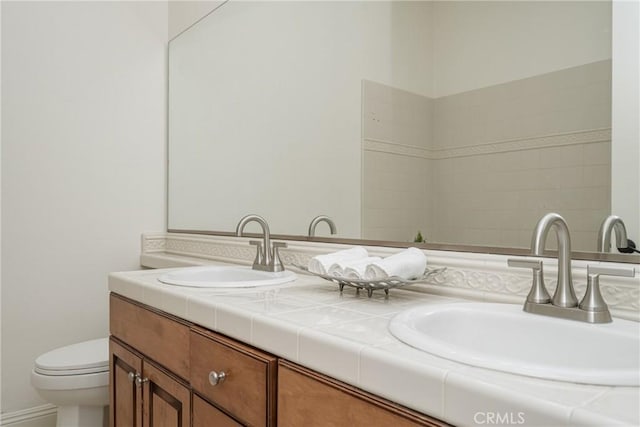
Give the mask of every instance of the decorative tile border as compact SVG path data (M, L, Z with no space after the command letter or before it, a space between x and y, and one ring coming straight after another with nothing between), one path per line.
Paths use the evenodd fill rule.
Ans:
M434 160L509 152L553 147L611 141L611 128L604 128L546 135L529 138L516 139L483 143L455 148L441 149L435 149L402 144L394 142L375 139L363 139L363 149L367 151L373 151L417 157Z
M521 269L507 269L507 260L510 256L460 252L425 250L430 265L448 267L445 272L424 285L412 285L416 291L425 291L486 301L521 303L529 291L531 280L531 272ZM174 233L153 233L142 235L142 265L149 266L145 261L150 255L188 257L226 262L251 263L255 256L255 248L248 244L249 239L223 236L211 236ZM632 278L608 277L602 279L601 285L602 292L614 315L625 318L640 321L640 266L636 265L636 275ZM344 249L345 245L311 242L289 241L287 249L281 249L281 259L286 264L307 265L310 258L319 254ZM586 287L586 270L587 264L599 263L575 260L572 264L573 279L577 294L582 295ZM556 287L557 263L555 259L546 259L545 264L545 281L551 294ZM385 256L397 252L398 248L378 247L366 247L372 255Z

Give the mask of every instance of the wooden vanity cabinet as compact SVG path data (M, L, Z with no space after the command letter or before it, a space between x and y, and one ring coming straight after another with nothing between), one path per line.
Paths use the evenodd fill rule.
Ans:
M299 426L312 427L342 426L357 427L385 426L404 427L414 427L418 426L441 427L447 424L397 405L373 395L290 362L280 359L278 371L278 427L295 427Z
M110 300L110 427L228 427L251 426L271 427L380 426L445 426L446 424L310 370L152 308L112 293ZM220 382L220 374L225 378Z
M276 384L277 358L273 356L160 311L113 294L110 299L111 406L110 427L196 427L239 426L274 427L276 422ZM211 373L224 373L226 378L215 385L210 379Z

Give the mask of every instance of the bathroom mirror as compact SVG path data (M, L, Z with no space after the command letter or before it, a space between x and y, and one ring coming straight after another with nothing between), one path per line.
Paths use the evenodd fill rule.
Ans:
M249 2L230 0L169 43L169 140L168 223L170 231L230 233L244 214L257 213L267 218L273 234L305 236L311 219L320 213L332 217L338 228L337 238L411 243L419 232L430 245L449 248L503 248L497 252L516 253L529 246L533 226L543 214L554 210L568 219L574 251L595 251L599 224L611 211L611 62L612 2L494 2L472 1ZM329 237L327 224L319 224L316 235Z

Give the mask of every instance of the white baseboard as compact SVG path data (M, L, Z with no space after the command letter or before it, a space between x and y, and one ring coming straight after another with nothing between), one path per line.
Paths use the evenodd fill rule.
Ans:
M14 427L55 427L56 423L57 407L49 404L39 406L12 412L4 413L1 415L0 422L1 427L9 426Z

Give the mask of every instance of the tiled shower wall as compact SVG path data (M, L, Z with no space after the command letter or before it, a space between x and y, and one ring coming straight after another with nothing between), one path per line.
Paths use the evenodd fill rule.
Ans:
M419 231L425 239L431 237L429 234L432 228L430 220L432 207L433 193L432 171L433 161L415 156L409 156L397 155L374 151L364 150L363 155L363 205L362 214L363 238L379 240L404 241L413 241Z
M431 228L430 213L434 187L432 180L433 162L423 154L431 147L433 107L433 99L368 81L363 81L362 93L363 99L363 113L362 216L362 237L380 240L413 241L419 231L424 236ZM410 150L404 155L393 154L401 149Z
M529 247L533 229L538 219L547 212L559 212L567 221L571 231L573 249L595 251L598 226L610 211L610 143L606 141L474 156L444 159L436 161L432 173L439 178L435 182L432 231L433 241L443 242L515 247ZM555 246L555 239L550 238L548 247Z
M610 148L611 62L607 60L476 90L434 99L367 82L363 86L363 238L410 241L418 227L428 241L528 248L535 221L546 212L555 211L567 218L572 234L573 248L577 250L595 250L597 232L600 222L610 211ZM406 105L421 106L415 110L428 116L421 120ZM415 181L424 175L426 185L417 192ZM420 212L403 212L416 209Z

